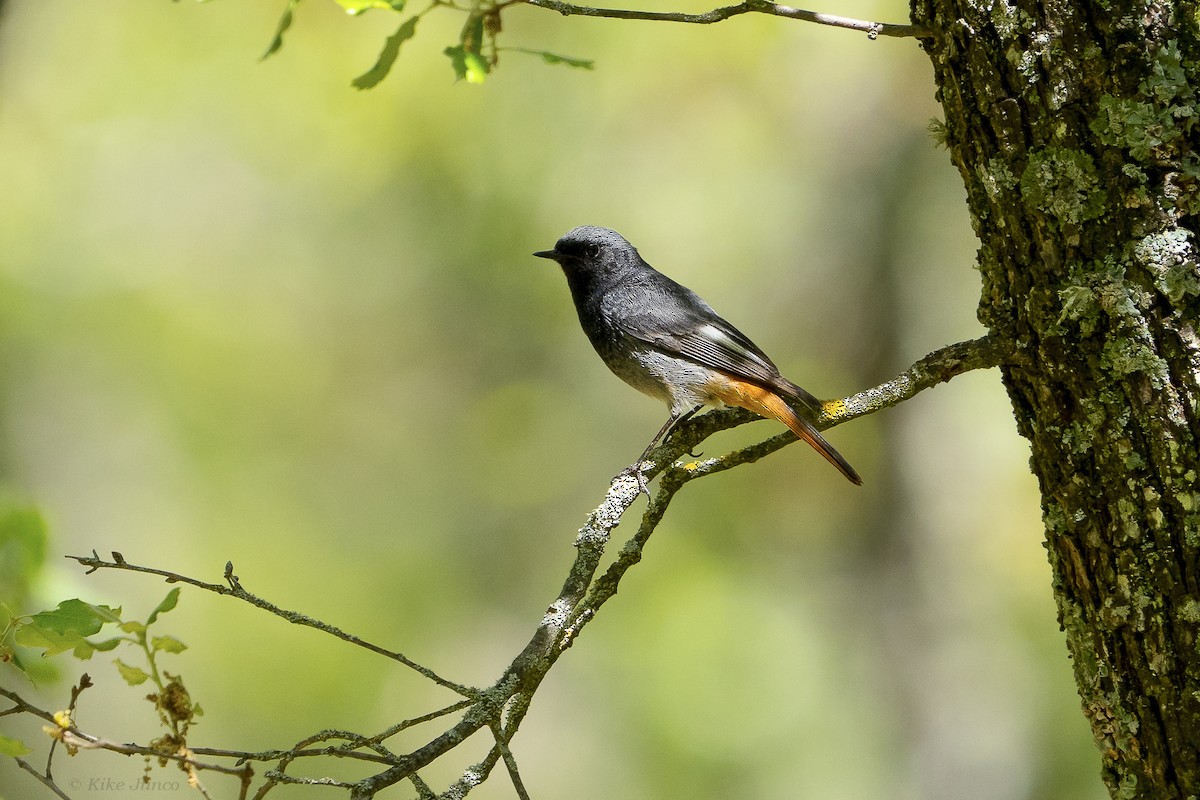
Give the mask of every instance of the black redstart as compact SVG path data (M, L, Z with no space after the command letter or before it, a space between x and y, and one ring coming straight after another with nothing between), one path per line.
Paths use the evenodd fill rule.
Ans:
M652 268L631 244L615 231L600 227L577 227L560 238L553 249L533 254L556 261L565 273L584 333L612 372L639 391L668 403L670 417L632 468L645 488L640 465L655 445L676 425L706 405L734 405L781 422L820 453L850 481L861 486L862 479L849 464L784 398L791 399L816 412L820 404L812 394L783 377L775 365L752 341L719 315L698 295Z

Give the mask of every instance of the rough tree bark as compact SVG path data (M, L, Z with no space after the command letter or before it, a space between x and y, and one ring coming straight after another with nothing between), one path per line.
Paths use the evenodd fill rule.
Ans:
M1053 585L1082 703L1102 755L1103 777L1113 798L1186 798L1200 796L1200 391L1200 341L1196 330L1200 293L1195 231L1200 208L1197 88L1200 84L1197 6L1184 0L1067 2L1056 0L913 0L913 19L934 33L923 44L932 60L946 121L945 142L966 186L977 235L983 286L979 317L993 334L1016 345L1019 361L1002 369L1021 434L1031 441L1031 466L1039 481Z

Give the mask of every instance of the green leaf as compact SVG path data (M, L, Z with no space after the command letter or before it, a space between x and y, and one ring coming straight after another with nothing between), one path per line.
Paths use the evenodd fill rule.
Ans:
M109 651L115 648L123 642L131 641L123 637L118 637L96 642L88 642L95 651Z
M115 659L114 662L117 666L122 678L131 686L139 685L149 679L150 675L138 667L127 665L119 659Z
M84 637L97 633L106 623L120 623L120 610L101 605L92 605L76 599L59 602L57 609L34 614L28 622L17 628L14 639L19 645L44 649L45 657L70 650L77 650L76 655L83 659L90 658L92 647Z
M168 635L153 637L152 644L153 651L161 651L171 653L179 653L188 648L184 643L172 636Z
M72 649L83 638L77 635L70 635L66 636L31 625L24 625L16 629L14 640L16 644L24 647L44 649L44 656L56 655Z
M17 757L28 755L31 751L22 741L4 736L0 736L0 755L6 756Z
M388 8L398 12L404 9L405 4L405 0L334 0L341 6L351 15L357 15L373 8Z
M457 78L475 84L482 84L490 70L490 66L480 54L465 50L462 45L454 47L448 47L444 50L444 54L450 57Z
M402 23L393 35L387 38L375 64L370 70L352 80L352 86L360 90L372 88L386 77L398 56L401 44L405 41L413 37L418 19L415 15Z
M135 620L131 620L122 623L119 627L123 632L136 634L145 632L147 626L143 623Z
M147 627L153 624L161 613L165 613L175 608L179 599L180 588L177 587L170 590L164 599L154 610L149 617L146 622Z
M261 57L260 61L266 59L278 51L283 46L283 35L289 29L293 22L293 12L300 0L288 0L285 10L279 21L275 34L268 48Z
M59 603L55 610L45 611L33 615L31 625L42 630L61 634L72 633L79 635L88 635L98 632L104 624L92 610L90 605L78 599L69 599Z
M511 50L541 57L544 62L548 64L560 64L576 68L590 70L594 69L594 60L581 59L565 56L544 51L521 48L503 48L506 50Z
M460 34L460 43L466 53L481 54L484 32L484 15L480 13L472 13L468 18Z
M32 616L33 624L41 628L61 633L71 632L86 636L98 632L104 624L121 623L120 614L122 609L99 605L92 605L76 598L60 602L56 609L37 613Z

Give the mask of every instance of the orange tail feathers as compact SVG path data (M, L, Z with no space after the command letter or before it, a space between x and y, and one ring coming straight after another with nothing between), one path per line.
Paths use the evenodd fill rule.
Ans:
M854 484L862 486L862 479L841 454L806 420L801 417L780 397L772 391L753 384L730 378L723 386L715 387L714 394L724 403L744 408L764 417L777 420L789 428L796 436L809 444Z

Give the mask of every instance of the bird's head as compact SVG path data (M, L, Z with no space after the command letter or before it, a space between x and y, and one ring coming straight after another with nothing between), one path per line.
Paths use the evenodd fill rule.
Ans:
M574 228L559 239L552 250L534 252L535 256L555 260L568 274L575 273L605 274L620 272L624 267L641 261L637 251L627 240L611 229L593 226L583 226Z

